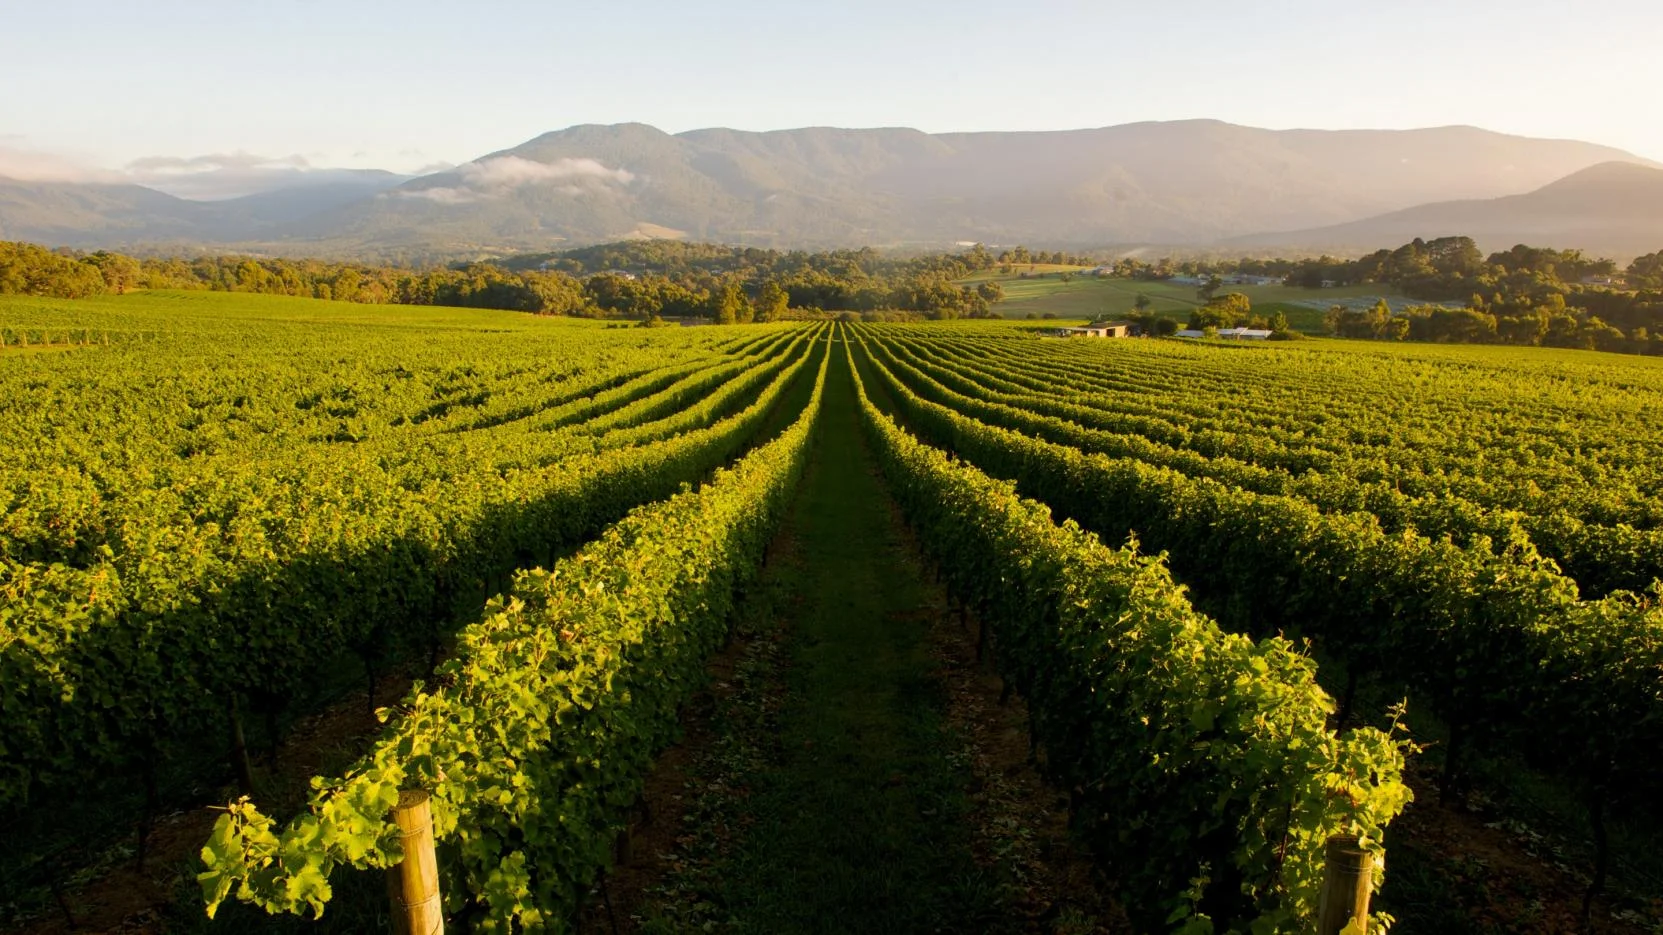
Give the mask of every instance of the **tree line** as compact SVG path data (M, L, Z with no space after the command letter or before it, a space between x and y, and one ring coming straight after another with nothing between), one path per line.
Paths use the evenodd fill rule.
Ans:
M1639 257L1620 272L1613 260L1587 257L1580 251L1518 245L1484 257L1468 237L1450 237L1429 241L1416 240L1392 251L1382 250L1344 266L1325 267L1326 273L1361 282L1385 282L1423 303L1395 311L1383 299L1370 308L1333 307L1324 318L1330 332L1344 337L1465 343L1489 343L1558 347L1663 355L1663 251Z
M955 318L991 316L1004 291L998 281L963 282L975 272L1007 272L1019 264L1088 264L1088 257L1014 247L996 253L980 243L962 251L904 257L867 248L808 252L673 241L639 241L430 268L246 256L140 259L109 251L85 253L0 241L0 293L73 298L143 289L196 289L289 295L377 304L439 305L645 321L696 318L729 324L825 314L874 318ZM1226 276L1278 276L1291 285L1312 286L1381 283L1425 303L1394 312L1390 306L1331 309L1328 330L1347 337L1538 345L1663 354L1663 250L1637 258L1621 271L1615 262L1576 251L1521 245L1485 256L1470 237L1442 237L1380 250L1356 259L1140 260L1129 256L1098 267L1101 275L1159 281L1181 275L1206 279L1190 328L1258 326L1291 336L1284 322L1256 315L1239 295L1217 293ZM1170 331L1175 325L1139 309L1150 334Z
M1349 260L1330 257L1220 261L1121 258L1105 274L1154 281L1182 275L1206 279L1198 293L1205 305L1191 316L1191 328L1253 324L1277 330L1275 323L1252 316L1242 297L1216 294L1227 276L1254 275L1281 278L1287 285L1312 288L1373 283L1390 286L1421 303L1395 311L1384 300L1364 309L1335 304L1324 317L1331 334L1354 338L1548 346L1663 355L1663 250L1640 257L1621 269L1614 260L1586 256L1582 251L1520 245L1486 256L1470 237L1452 236L1412 242Z
M660 242L614 244L546 255L425 269L317 260L240 256L140 259L109 251L85 252L53 250L27 243L0 241L0 293L75 298L145 289L191 289L285 295L374 304L457 306L600 318L701 318L723 323L777 320L790 314L908 312L930 318L985 317L1003 292L997 284L961 285L954 281L999 262L985 251L894 259L870 249L812 253Z

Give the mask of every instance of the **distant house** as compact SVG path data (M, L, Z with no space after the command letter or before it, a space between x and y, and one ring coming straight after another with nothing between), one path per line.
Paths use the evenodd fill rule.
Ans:
M1283 277L1243 274L1237 274L1223 280L1228 284L1255 286L1271 286L1282 285L1285 281Z
M1126 338L1134 336L1137 332L1137 326L1130 322L1122 321L1102 321L1091 323L1083 327L1058 329L1058 335L1068 337Z
M1201 277L1185 275L1176 275L1169 278L1167 282L1174 285L1201 286L1208 280Z
M1236 328L1217 329L1216 336L1221 339L1242 340L1268 340L1272 332L1264 329ZM1187 329L1176 331L1175 337L1197 339L1207 337L1206 332L1192 329Z
M1581 278L1580 283L1586 285L1591 285L1609 287L1616 285L1617 281L1614 277L1607 275L1589 275Z

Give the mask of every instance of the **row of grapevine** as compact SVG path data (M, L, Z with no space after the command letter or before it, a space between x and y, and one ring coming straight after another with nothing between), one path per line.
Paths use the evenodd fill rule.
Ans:
M1093 409L1103 428L1140 434L1176 447L1239 457L1273 470L1339 472L1417 495L1455 494L1485 506L1517 507L1532 514L1568 510L1589 522L1657 525L1663 517L1651 492L1659 479L1655 417L1634 409L1637 401L1610 390L1596 397L1601 424L1587 425L1589 399L1553 396L1539 382L1524 388L1489 374L1418 372L1399 365L1372 373L1385 387L1358 387L1356 378L1334 371L1336 356L1345 366L1369 371L1367 359L1306 353L1297 360L1265 363L1264 355L1219 352L1168 359L1167 353L1115 351L1008 341L970 340L963 336L919 342L897 328L892 335L928 355L952 355L954 366L980 383L1007 393L1051 397L1065 391L1076 412ZM1147 371L1137 382L1122 376L1127 368ZM1487 480L1505 474L1516 481L1503 487Z
M96 332L91 328L58 331L21 329L0 326L0 348L63 347L105 345L109 344L109 334Z
M137 551L82 569L56 564L0 562L0 684L0 803L15 806L39 791L101 770L132 769L147 776L176 744L218 734L239 697L269 711L315 682L320 667L343 654L358 653L370 663L388 647L434 648L450 621L478 604L510 568L548 560L638 505L695 482L748 446L781 397L811 362L812 334L799 331L774 358L748 365L768 382L743 376L676 414L625 436L639 447L600 447L522 468L473 470L416 490L340 475L334 485L303 490L315 502L296 516L293 503L244 497L238 512L251 523L300 521L299 536L269 537L263 527L158 524L143 532ZM297 482L277 474L272 483Z
M435 690L416 689L370 753L342 777L318 781L307 811L281 828L244 798L219 819L203 855L208 868L200 877L210 910L231 897L273 912L322 911L332 894L328 878L337 867L385 867L400 859L396 828L386 819L402 787L430 789L450 904L476 931L566 931L578 902L607 863L626 808L636 800L652 757L675 732L678 707L700 681L705 660L724 638L737 588L754 575L784 504L805 462L831 356L823 354L809 404L789 429L701 487L637 509L595 541L548 571L522 572L507 600L493 600L484 619L461 632L456 656L441 667Z
M900 414L918 431L997 477L1014 479L1023 491L1104 536L1131 535L1164 552L1207 605L1235 630L1308 635L1358 673L1410 688L1448 720L1455 737L1519 751L1544 768L1566 775L1601 797L1625 794L1642 798L1663 792L1663 695L1663 608L1628 594L1582 602L1574 585L1527 547L1479 540L1464 547L1407 529L1387 534L1371 514L1324 513L1300 499L1259 494L1139 461L1080 451L977 420L922 397L890 369L881 350L864 358Z
M331 495L354 480L419 497L436 484L453 483L471 472L537 469L569 454L598 450L606 443L574 430L554 432L504 424L491 431L444 431L434 410L456 408L461 396L522 399L540 383L512 372L492 381L449 373L437 385L411 391L418 379L405 370L349 381L334 376L329 390L295 387L284 394L281 362L268 360L267 387L192 385L167 391L144 381L174 362L141 360L104 362L127 380L105 385L73 372L13 381L11 400L0 400L0 427L28 443L0 451L0 558L87 567L103 563L106 547L119 564L153 530L213 524L226 531L247 520L245 504L269 505L258 529L233 531L260 537L250 548L286 549L280 538L306 536L271 517L288 517L287 524L332 508ZM689 373L737 362L777 359L792 335L773 335L774 343L684 366L675 363L609 391L610 367L589 380L562 387L563 403L545 412L564 427L658 395ZM224 549L222 536L182 539L175 550ZM330 436L349 418L366 437L347 442ZM378 418L399 429L376 435L362 424L378 406ZM661 438L682 428L680 422L660 420ZM501 384L517 380L533 386L509 395Z
M1334 706L1315 681L1315 665L1281 637L1255 642L1229 634L1194 609L1160 560L1109 547L1071 523L1056 525L1045 506L913 439L870 401L855 374L864 419L896 496L954 593L992 625L999 670L1030 704L1032 730L1053 780L1070 792L1076 826L1097 858L1113 867L1139 931L1291 933L1309 931L1315 920L1324 843L1332 833L1360 834L1377 851L1383 828L1409 801L1399 742L1371 727L1336 736L1325 726Z
M1304 473L1260 466L1262 461L1235 439L1222 454L1153 439L1102 410L1080 404L1065 383L1047 394L1002 392L989 386L999 378L955 363L942 348L927 356L921 342L885 339L880 350L889 366L926 397L987 421L1073 447L1172 468L1193 477L1207 477L1244 490L1300 498L1328 513L1365 512L1375 515L1388 533L1410 528L1432 539L1448 535L1461 545L1484 538L1526 550L1532 542L1570 574L1583 589L1599 595L1618 590L1644 590L1663 574L1663 530L1589 524L1557 509L1537 515L1481 506L1456 495L1414 496L1402 492L1395 482L1362 480L1346 470L1306 468Z
M1215 395L1205 376L1178 368L1179 361L1155 365L1167 389L1121 387L1112 374L1126 361L1118 354L1107 355L1095 373L1069 365L1057 349L1033 342L949 340L920 341L911 333L896 330L887 336L927 360L1023 406L1032 402L1048 414L1111 431L1133 433L1154 442L1206 455L1240 459L1270 471L1334 473L1418 497L1462 497L1484 507L1518 509L1532 516L1565 512L1598 526L1628 522L1648 529L1663 522L1663 514L1651 492L1659 478L1656 461L1663 453L1650 434L1650 419L1605 435L1608 425L1592 427L1566 421L1561 412L1532 412L1531 398L1496 406L1495 416L1477 427L1444 407L1465 405L1460 377L1424 382L1440 393L1416 396L1426 410L1417 421L1442 420L1438 430L1415 424L1378 425L1382 414L1367 407L1375 400L1351 398L1332 385L1326 398L1291 392L1285 384L1300 371L1268 371ZM1303 412L1275 408L1286 396L1310 410ZM1507 486L1488 482L1495 475L1514 479ZM1276 395L1263 385L1274 376Z

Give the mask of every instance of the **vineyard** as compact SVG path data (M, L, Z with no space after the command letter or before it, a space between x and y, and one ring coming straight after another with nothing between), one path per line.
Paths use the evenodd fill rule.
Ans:
M1001 687L995 707L1022 711L1026 760L1122 921L1085 931L1297 933L1317 925L1329 838L1356 837L1377 865L1396 851L1394 819L1498 797L1515 782L1548 791L1574 845L1574 901L1600 923L1659 909L1663 871L1643 855L1663 785L1663 365L1576 352L1323 342L1261 347L1047 339L1005 323L860 324L819 321L651 329L521 314L202 293L146 293L81 300L6 299L0 306L0 575L0 819L16 846L0 857L0 926L78 912L62 881L112 849L143 864L159 817L217 806L186 854L187 915L202 931L380 926L375 888L354 883L407 857L392 812L407 789L429 792L445 916L459 931L582 931L602 903L611 918L694 918L671 905L615 913L606 886L652 803L665 750L689 746L724 655L758 643L741 629L799 551L828 566L795 600L838 627L838 574L913 575ZM766 826L770 783L842 767L864 796L907 792L906 770L808 756L818 734L725 785L723 831ZM297 726L348 704L377 711L379 727L344 740L304 787L278 784L276 765L303 745ZM786 633L778 733L817 718L813 656ZM989 888L985 918L931 917L942 930L1061 931L1054 921L1016 924L1010 881ZM838 645L837 668L896 673L902 700L922 678L865 638ZM868 532L813 533L800 504L847 491ZM916 573L867 549L823 556L814 535L869 536L888 526ZM936 843L942 854L878 857L903 868L1006 866L967 844ZM813 881L785 880L780 892L720 899L732 930L770 930L743 913ZM1382 909L1413 919L1418 908L1390 873L1375 878ZM984 780L935 755L943 802ZM749 839L735 831L712 875L745 878ZM906 807L921 835L976 808ZM849 604L844 612L917 628L916 609ZM701 884L698 921L662 930L710 930L711 884ZM946 884L897 883L899 902ZM807 792L789 811L830 807ZM861 826L862 804L831 821Z

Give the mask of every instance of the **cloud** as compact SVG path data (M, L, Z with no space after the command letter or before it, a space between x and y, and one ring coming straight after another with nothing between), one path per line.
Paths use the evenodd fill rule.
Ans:
M72 157L30 149L10 144L14 140L21 141L21 136L12 135L0 139L0 177L23 181L76 183L118 183L129 181L120 173L90 166Z
M137 174L202 172L224 170L287 169L309 169L311 164L307 157L297 154L279 157L270 157L239 151L232 153L217 153L188 157L166 156L149 156L134 160L127 165L127 171Z
M339 172L319 167L316 159L300 154L272 156L242 151L209 153L191 156L152 155L132 160L119 170L96 168L73 157L24 148L20 137L0 135L0 176L23 181L71 183L139 184L187 199L211 201L341 179ZM517 156L499 156L457 166L441 162L422 167L416 175L452 172L456 181L450 185L392 192L395 197L420 199L443 205L456 205L505 197L530 185L571 198L600 187L627 186L637 179L628 169L610 167L593 158L565 158L545 163Z
M590 178L626 184L634 180L634 175L623 168L611 169L596 160L587 158L564 158L551 163L544 163L513 156L504 156L467 164L457 169L468 187L479 189L511 188L523 185L575 179Z
M582 194L585 184L627 185L634 181L636 175L623 168L611 168L592 158L565 158L545 163L514 156L500 156L462 165L455 169L459 185L398 191L400 197L425 199L441 204L453 205L506 196L513 191L528 186L553 186L556 192L570 196Z
M418 190L403 190L393 193L400 197L422 199L445 205L455 205L468 203L480 200L480 195L465 189L448 187L438 187Z
M318 161L327 156L294 154L275 156L236 151L187 156L149 156L131 161L125 167L126 180L191 200L213 201L278 190L343 181L342 170L320 167Z

